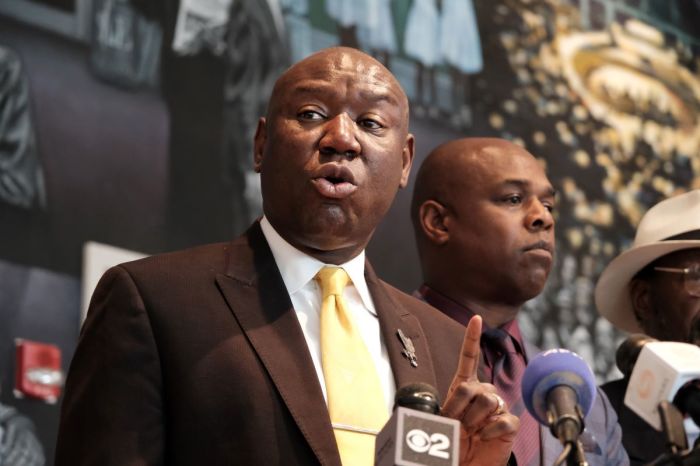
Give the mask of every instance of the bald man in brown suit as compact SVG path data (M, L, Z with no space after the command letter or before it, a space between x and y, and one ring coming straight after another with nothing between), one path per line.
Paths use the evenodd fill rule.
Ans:
M96 291L67 380L56 458L56 465L276 465L341 465L318 368L318 327L310 323L318 316L319 289L313 278L322 267L335 266L346 269L352 280L349 293L367 330L362 329L368 348L376 348L375 361L386 395L409 382L420 381L435 385L444 401L443 414L462 421L461 464L489 466L506 464L519 421L500 405L494 387L476 380L480 319L475 319L467 330L436 311L379 280L364 259L364 248L398 190L406 185L413 157L414 138L408 131L408 106L405 94L392 74L372 58L354 49L336 48L318 52L289 69L276 83L266 117L260 120L255 138L255 168L261 174L264 217L233 242L209 245L117 266L106 273ZM398 337L399 329L415 346L414 356Z

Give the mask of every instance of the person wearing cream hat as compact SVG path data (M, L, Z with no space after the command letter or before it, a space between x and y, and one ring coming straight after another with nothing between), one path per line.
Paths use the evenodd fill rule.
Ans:
M665 200L650 208L640 222L632 247L619 255L606 267L595 287L595 301L599 313L619 329L632 333L644 333L659 340L687 342L691 341L691 331L700 318L700 190L694 190ZM629 377L604 384L601 388L605 391L618 414L623 433L623 444L629 455L632 465L651 462L664 452L664 437L624 405L624 397L629 381Z
M695 190L670 198L652 207L641 220L632 247L615 258L602 273L595 290L595 300L599 313L619 329L633 333L643 332L660 340L688 341L691 320L700 313L700 190Z

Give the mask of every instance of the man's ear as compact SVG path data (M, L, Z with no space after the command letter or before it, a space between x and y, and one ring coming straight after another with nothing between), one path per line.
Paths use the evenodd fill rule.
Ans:
M448 242L449 238L449 232L447 226L446 218L448 214L448 209L440 203L432 199L424 202L419 208L418 216L421 228L426 238L432 243L436 245L442 245Z
M263 117L261 117L258 122L254 138L254 168L255 172L260 173L266 140L266 119Z
M400 182L400 188L404 188L407 186L411 168L414 157L414 137L410 132L407 136L404 147L402 151L402 174Z
M633 278L629 284L629 290L633 311L636 319L641 328L646 332L647 326L654 321L654 312L651 299L651 286L646 280L638 278Z

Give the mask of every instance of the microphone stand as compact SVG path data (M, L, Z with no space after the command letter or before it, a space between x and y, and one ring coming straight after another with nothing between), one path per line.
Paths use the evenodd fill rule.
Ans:
M588 464L584 454L582 445L580 441L576 441L575 443L567 443L564 447L564 449L553 465L556 466L562 466L565 462L567 466L588 466Z
M547 414L551 433L562 442L564 448L562 452L555 462L554 466L586 466L588 465L579 436L584 429L584 417L580 407L574 398L572 399L575 404L575 415L558 413L557 407L555 403L550 404ZM573 393L569 394L567 390L564 396L576 396Z
M700 450L696 447L684 453L665 453L651 463L647 466L663 466L667 465L680 466L700 466Z
M700 466L700 442L696 441L692 449L688 449L686 433L683 424L683 416L677 408L670 402L664 400L659 404L658 409L660 416L664 434L666 438L666 442L669 452L663 454L646 466L664 466L668 465L677 466Z

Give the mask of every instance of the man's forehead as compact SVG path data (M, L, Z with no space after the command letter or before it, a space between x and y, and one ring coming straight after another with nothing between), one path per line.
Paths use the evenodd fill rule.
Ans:
M690 261L694 263L695 262L700 260L700 240L695 248L684 249L670 253L657 259L658 265L681 264Z
M388 100L395 104L401 104L405 102L405 95L399 83L391 73L372 57L353 49L337 48L318 53L294 65L281 76L275 86L278 94L294 94L313 93L325 90L330 86L354 89L361 93L361 97L372 100Z
M473 180L483 179L482 186L499 187L515 187L523 189L541 189L549 192L554 196L554 191L542 165L537 159L524 149L514 144L502 144L484 146L480 150L465 154L463 161L467 164L464 171L470 174L469 178Z
M509 173L526 171L530 173L534 173L544 175L544 169L541 163L532 155L523 148L514 144L496 144L494 145L487 145L480 147L475 150L463 152L462 162L469 168L476 171L492 173L493 175L500 174L510 177Z
M390 71L374 58L366 54L355 49L340 47L320 51L302 60L289 68L285 74L296 75L322 75L329 71L335 73L350 73L356 75L370 76L377 77L384 80L395 80Z
M492 163L508 165L515 162L521 164L528 165L533 162L537 162L536 158L522 147L516 144L504 141L482 146L480 151L477 152L480 156Z

